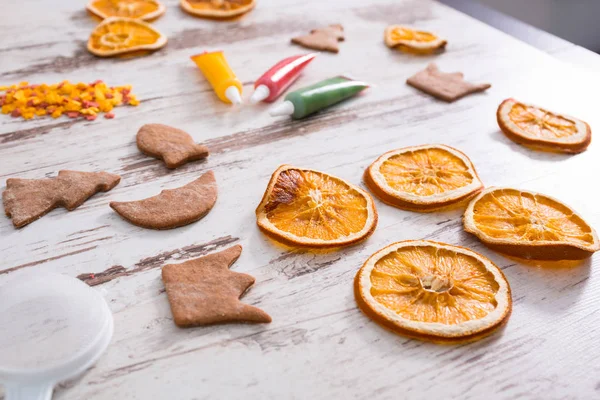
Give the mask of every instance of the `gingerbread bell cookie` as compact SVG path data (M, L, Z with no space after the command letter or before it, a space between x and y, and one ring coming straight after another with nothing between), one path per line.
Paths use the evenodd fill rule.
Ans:
M110 206L123 218L135 225L151 229L165 230L184 226L197 221L204 217L213 207L217 198L217 185L213 172L209 171L197 179L186 185L176 189L164 190L158 195L138 201L122 202L111 202Z
M323 28L313 29L310 34L293 38L291 42L307 48L316 50L327 51L335 53L339 53L339 47L338 42L345 40L343 26L339 24L334 24Z
M406 83L434 97L447 102L452 102L470 94L487 90L491 85L486 83L478 84L471 83L464 80L464 76L461 72L449 73L445 73L440 71L435 63L430 63L425 70L419 72L408 79Z
M192 260L179 264L166 265L162 270L162 278L173 316L175 324L181 327L186 327L233 322L268 323L272 321L271 317L262 310L239 301L240 297L254 284L255 280L251 275L230 271L230 267L240 257L242 248L239 244L223 251Z
M61 170L56 178L42 179L27 179L11 178L6 181L6 188L3 194L3 202L6 215L11 218L14 226L20 228L38 219L57 207L63 207L70 211L75 209L97 192L107 192L116 186L120 181L120 176L104 172L86 172Z
M196 144L190 135L184 131L176 128L161 124L146 124L141 127L137 134L136 140L139 150L146 155L163 160L167 168L173 169L182 166L188 162L202 159L207 157L209 153L209 149L204 145Z

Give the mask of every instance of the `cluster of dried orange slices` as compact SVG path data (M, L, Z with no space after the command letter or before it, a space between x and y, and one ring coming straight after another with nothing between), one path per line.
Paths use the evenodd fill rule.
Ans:
M507 321L512 309L511 291L508 282L498 267L485 257L468 249L431 241L418 240L394 243L373 254L356 274L354 287L357 304L365 314L383 326L396 332L410 337L445 343L465 342L479 339L492 333Z
M90 12L104 20L92 31L87 43L87 50L98 57L110 57L124 55L139 55L162 48L167 42L167 37L144 21L151 21L161 16L165 11L165 6L157 0L91 0L86 7Z
M180 5L183 10L190 14L195 16L207 18L224 19L237 17L248 12L254 8L255 4L255 0L180 0Z
M408 27L399 25L391 25L386 28L384 32L384 41L386 46L411 53L422 54L429 54L441 51L445 48L447 41L430 32L418 31Z
M414 211L433 211L459 203L471 197L482 189L483 185L479 178L471 161L465 154L451 147L443 145L424 145L393 150L382 155L367 168L364 175L364 181L372 192L384 202L393 206Z
M539 260L580 260L588 257L600 249L600 242L594 229L574 210L555 199L541 194L508 188L494 188L484 189L472 163L465 154L449 146L436 144L408 147L387 152L375 160L365 171L364 180L369 189L384 202L396 207L420 212L436 210L471 200L463 216L464 230L474 234L489 248L511 256ZM414 338L444 343L453 343L477 340L491 334L508 321L512 307L510 285L498 267L486 257L466 248L424 240L412 240L392 244L373 254L356 274L354 288L356 301L360 309L370 318L395 332ZM352 184L322 172L282 165L272 176L256 214L258 227L271 238L291 246L318 248L347 246L360 242L373 233L377 223L377 211L370 195Z
M376 226L378 217L372 198L367 192L339 178L315 170L298 168L284 164L274 172L261 202L256 210L257 224L264 233L278 241L291 246L319 248L326 248L346 246L360 242L372 234Z
M571 153L579 153L585 151L591 141L591 128L586 122L572 117L555 113L536 106L519 102L513 99L508 99L501 103L497 111L497 120L501 129L508 138L517 143L536 149L548 151Z
M153 20L161 16L165 11L165 6L157 0L91 0L87 6L88 11L104 20L94 29L90 36L86 47L92 54L102 57L109 57L123 55L139 55L160 49L167 44L167 37L144 21ZM223 19L236 17L253 9L255 5L255 0L181 0L180 5L182 9L191 14L199 17Z

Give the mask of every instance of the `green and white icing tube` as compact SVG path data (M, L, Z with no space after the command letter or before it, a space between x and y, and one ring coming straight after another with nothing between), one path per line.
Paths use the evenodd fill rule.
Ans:
M295 119L300 119L354 96L370 86L366 83L341 76L336 77L324 80L310 86L288 93L285 97L285 101L270 110L270 116L276 116L288 115Z

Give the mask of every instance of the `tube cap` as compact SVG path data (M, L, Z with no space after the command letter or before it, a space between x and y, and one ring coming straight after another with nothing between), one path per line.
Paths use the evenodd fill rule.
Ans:
M225 96L232 104L237 105L242 103L242 100L241 95L239 89L235 86L230 86L226 89L225 94Z
M262 85L257 86L254 92L250 98L250 103L252 104L256 104L270 96L270 89L265 85L260 84Z
M295 110L294 105L291 101L284 101L284 102L278 105L273 107L269 110L269 114L272 116L289 116L293 114Z

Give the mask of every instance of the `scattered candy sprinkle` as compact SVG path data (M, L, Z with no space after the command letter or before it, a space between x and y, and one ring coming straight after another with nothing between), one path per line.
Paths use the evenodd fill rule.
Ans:
M108 87L101 79L89 84L83 83L73 83L66 81L50 85L45 84L31 85L27 82L21 82L15 85L7 86L0 86L0 102L1 112L16 118L21 117L27 120L35 117L49 115L56 119L64 114L70 118L84 118L91 121L96 119L100 112L106 113L104 118L109 119L114 118L113 108L122 105L128 105L135 106L139 105L139 100L132 94L130 85L115 87Z

